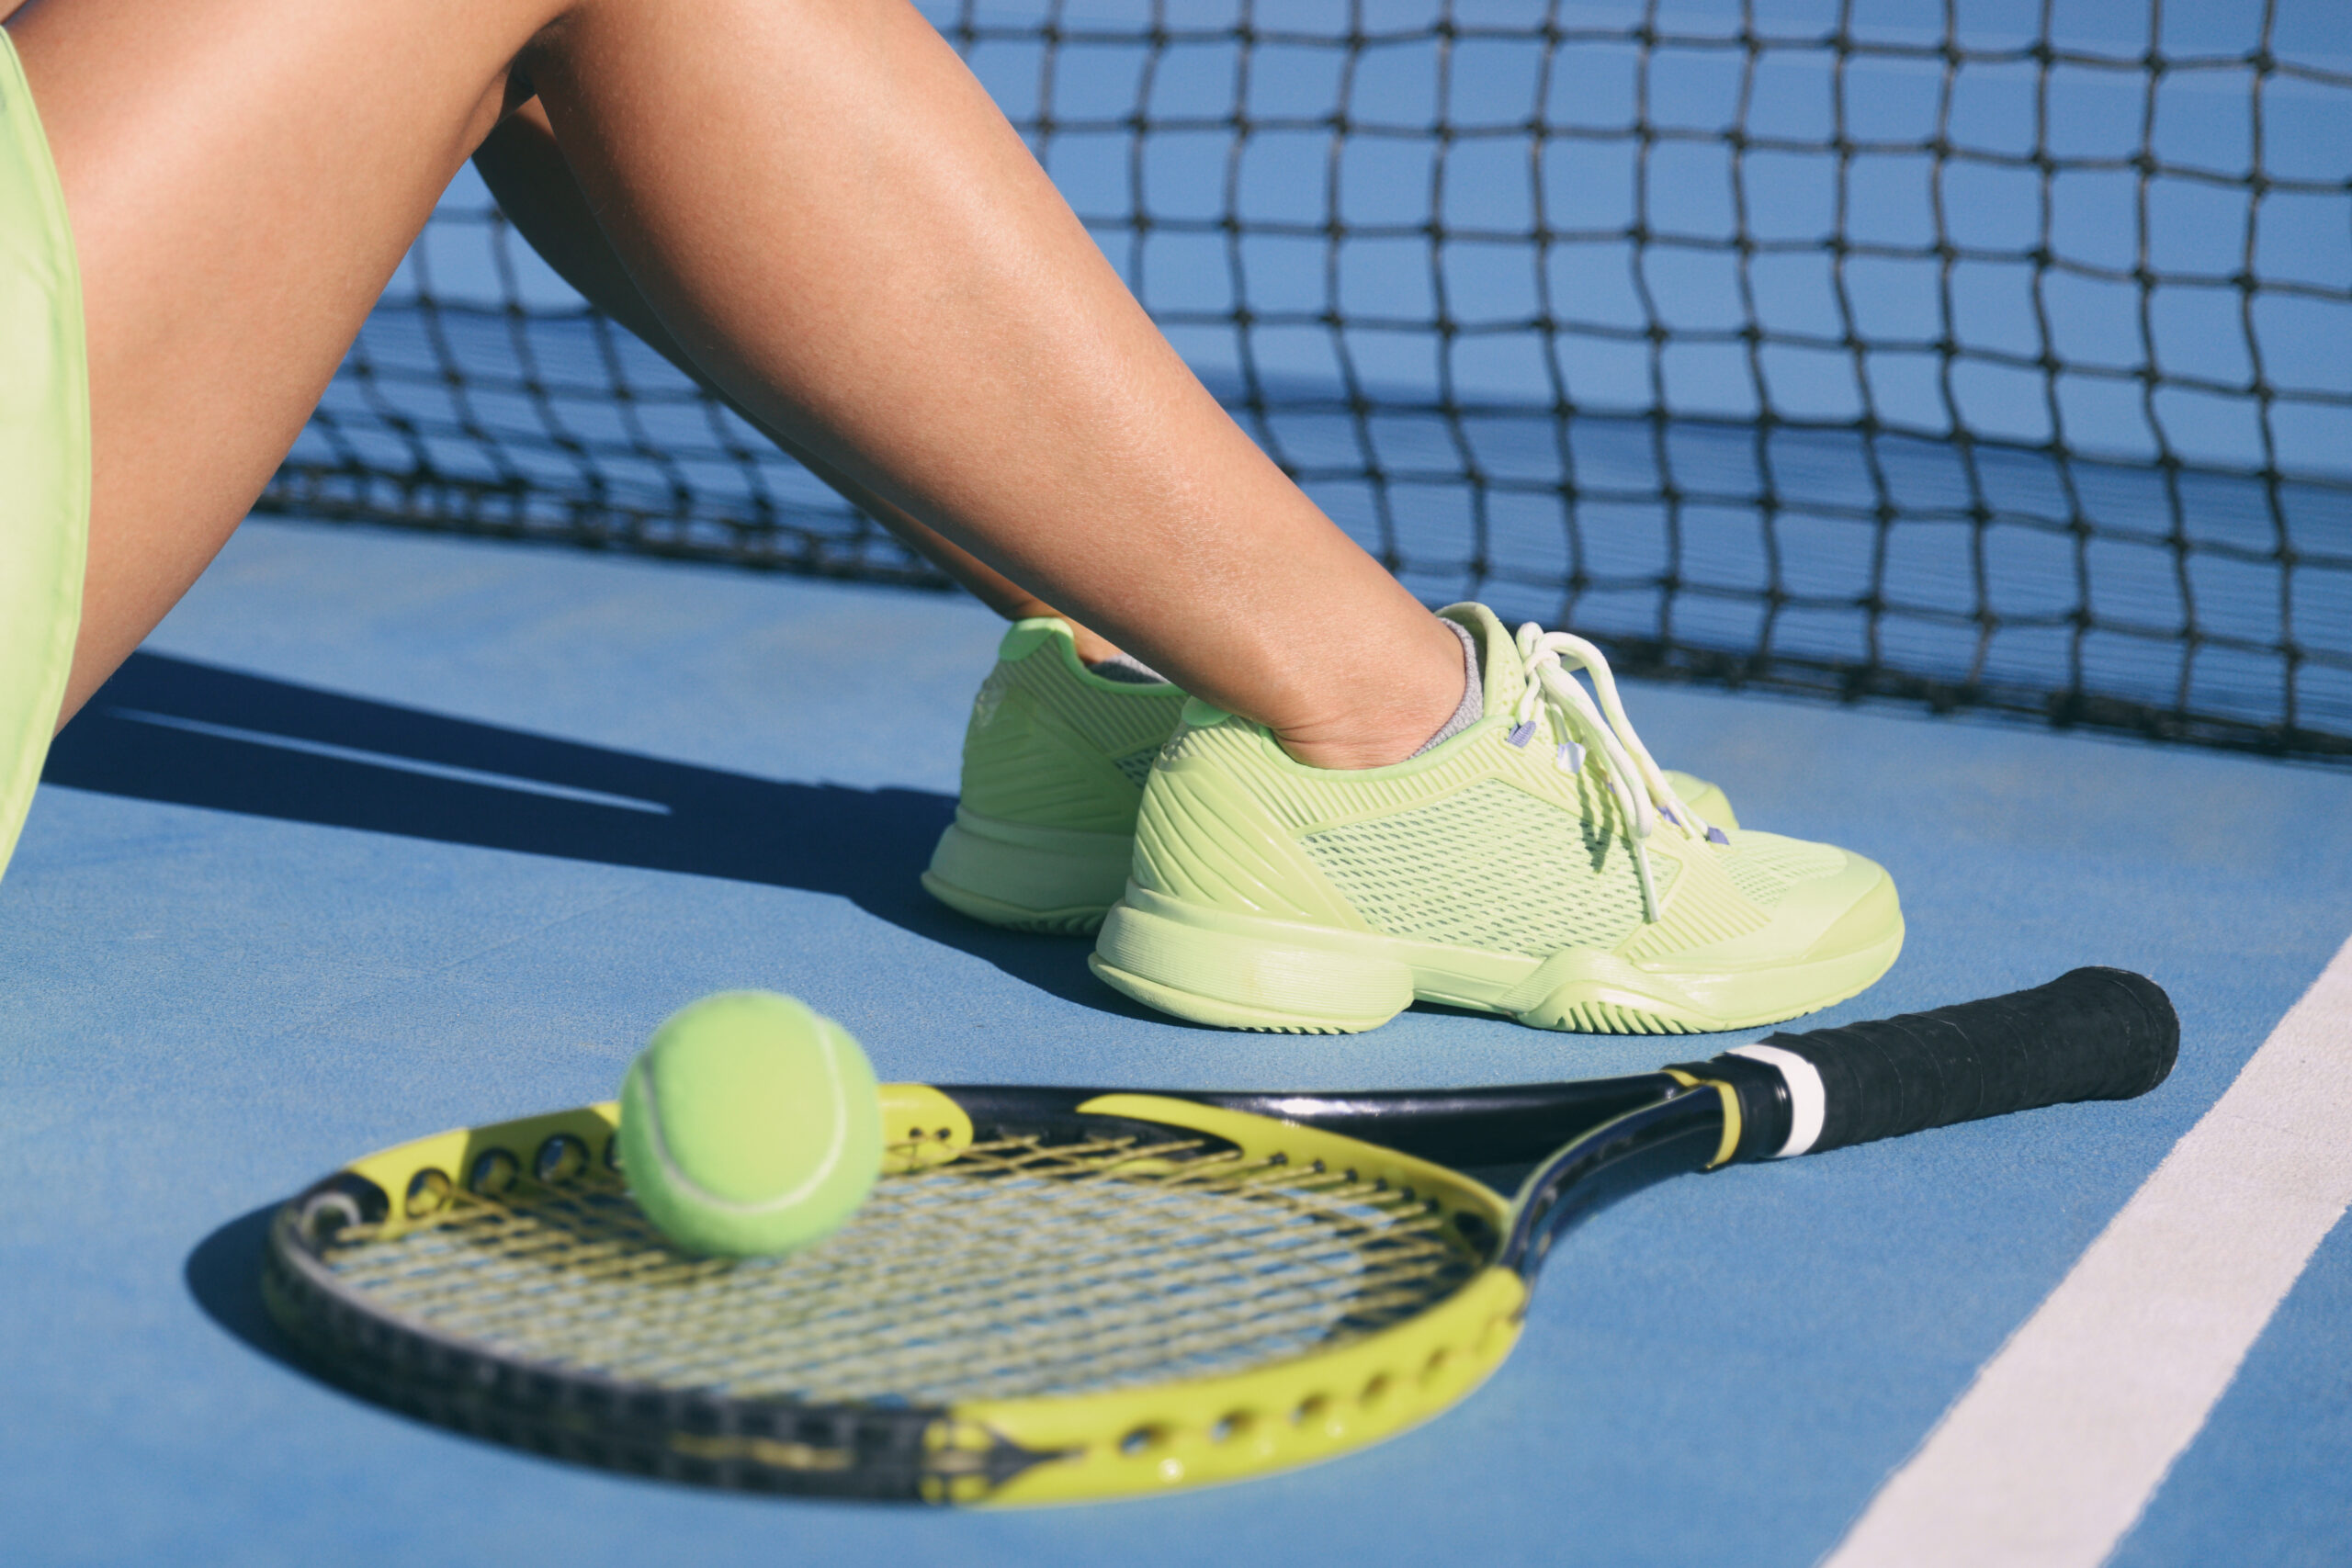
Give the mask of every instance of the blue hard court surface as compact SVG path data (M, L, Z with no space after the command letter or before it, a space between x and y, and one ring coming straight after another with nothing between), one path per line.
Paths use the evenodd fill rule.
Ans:
M256 523L61 742L0 903L0 1110L14 1190L0 1223L0 1508L12 1562L267 1562L1087 1561L1808 1564L2238 1068L2352 929L2352 774L1984 724L1652 687L1630 698L1654 751L1727 785L1746 820L1869 852L1896 874L1910 922L1910 949L1886 981L1825 1021L1924 1007L2036 982L2084 961L2142 968L2172 989L2187 1030L2180 1069L2143 1102L2070 1108L1663 1187L1601 1216L1553 1264L1521 1348L1489 1386L1443 1419L1358 1457L1225 1490L1091 1508L956 1516L722 1497L563 1468L413 1424L332 1391L286 1363L251 1283L266 1207L350 1156L422 1133L609 1095L636 1041L670 1007L721 986L781 987L845 1021L888 1077L1326 1087L1494 1081L1641 1069L1709 1046L1561 1035L1430 1010L1359 1038L1295 1039L1189 1030L1123 1004L1086 975L1083 942L994 934L930 906L913 879L951 808L963 712L998 634L987 614L956 599L473 543ZM2346 1331L2352 1326L2352 1242L2338 1229L2119 1557L2125 1564L2342 1561L2352 1554Z

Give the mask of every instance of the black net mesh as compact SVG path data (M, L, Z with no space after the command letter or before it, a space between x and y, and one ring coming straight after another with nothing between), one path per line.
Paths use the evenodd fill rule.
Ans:
M2352 756L2352 35L2336 0L1724 0L1580 6L1525 0L1093 0L930 6L1174 342L1255 436L1342 525L1433 604L1465 596L1593 637L1633 671L2044 713L2056 720L2310 755ZM266 509L631 547L910 583L937 575L546 272L468 176L443 204L267 495Z

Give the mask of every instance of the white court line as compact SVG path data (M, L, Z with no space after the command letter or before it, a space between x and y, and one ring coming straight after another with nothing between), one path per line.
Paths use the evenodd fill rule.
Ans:
M109 707L108 714L126 720L340 761L347 761L424 776L474 784L560 799L613 807L651 814L672 815L672 808L664 803L561 784L519 775L435 762L394 754L131 708Z
M2173 1463L2194 1438L2275 1310L2352 1197L2352 963L2348 941L2208 1113L2181 1139L2040 1308L1993 1358L1906 1463L1883 1486L1821 1568L2098 1568L2133 1525Z

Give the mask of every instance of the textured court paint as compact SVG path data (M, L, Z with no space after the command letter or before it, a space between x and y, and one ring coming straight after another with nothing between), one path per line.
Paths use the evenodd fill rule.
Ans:
M2347 942L2209 1113L2190 1131L1869 1507L1823 1568L1969 1568L1993 1562L2017 1568L2098 1568L2138 1517L2178 1455L2191 1442L2287 1292L2352 1200L2352 942Z
M12 1168L0 1229L0 1505L11 1560L48 1562L770 1564L789 1560L1296 1564L1808 1568L2231 1079L2344 940L2352 908L2352 774L1920 716L1643 685L1625 700L1658 760L1723 782L1758 829L1845 843L1898 876L1913 939L1884 981L1815 1021L1843 1022L2041 982L2077 962L2120 964L2157 976L2181 1007L2185 1049L2170 1082L2131 1106L2075 1106L1666 1184L1598 1218L1553 1261L1510 1367L1445 1418L1351 1459L1248 1485L1114 1506L952 1518L715 1496L566 1469L413 1424L336 1393L276 1359L251 1288L259 1210L344 1158L443 1127L605 1098L657 1020L702 991L765 984L841 1019L889 1077L1195 1087L1429 1085L1646 1070L1740 1043L1561 1035L1427 1009L1361 1037L1279 1039L1187 1029L1120 1004L1084 971L1085 941L1009 935L951 916L914 882L951 810L963 723L1003 627L958 600L650 561L356 530L265 524L245 529L150 643L141 710L381 754L386 765L87 715L62 743L0 899L0 1130ZM2303 1522L2304 1562L2352 1561L2337 1477L2352 1469L2352 1431L2311 1378L2352 1325L2352 1287L2295 1292L2205 1435L2132 1540L2131 1568L2231 1561L2203 1547ZM409 771L401 759L668 805L662 816Z

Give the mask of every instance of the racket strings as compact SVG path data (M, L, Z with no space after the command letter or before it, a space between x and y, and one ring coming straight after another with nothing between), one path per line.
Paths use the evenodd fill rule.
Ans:
M323 1249L326 1265L368 1307L501 1355L661 1386L824 1402L931 1403L1086 1392L1238 1370L1374 1331L1430 1305L1467 1280L1483 1260L1429 1200L1340 1171L1250 1157L1182 1138L1155 1143L1124 1135L1067 1145L1018 1136L974 1145L952 1163L885 1176L842 1232L790 1258L738 1260L692 1258L673 1249L606 1171L549 1184L521 1177L498 1195L463 1192L418 1227L349 1226Z
M1070 1356L1057 1359L1073 1364L1057 1367L1057 1358L1031 1356L1032 1370L1051 1378L1084 1372L1087 1357L1097 1348L1110 1325L1104 1311L1125 1289L1148 1284L1149 1269L1129 1267L1113 1277L1093 1281L1093 1288L1081 1294L1066 1290L1058 1278L1022 1283L1021 1293L1028 1299L1017 1303L1030 1318L1044 1316L1085 1322L1096 1332L1069 1341ZM956 1370L956 1363L974 1348L968 1341L922 1343L922 1300L911 1298L901 1304L913 1308L911 1325L884 1321L869 1326L883 1330L845 1337L833 1334L833 1353L852 1359L944 1360L946 1365L904 1367L918 1382ZM704 1340L705 1356L676 1354L680 1343L675 1339L637 1346L640 1359L665 1381L701 1385L725 1381L741 1348L729 1322L725 1336L688 1337ZM1159 1348L1165 1358L1212 1348L1240 1322L1266 1308L1265 1292L1235 1292L1224 1311L1212 1313L1187 1325L1190 1332L1167 1336ZM1366 1294L1351 1316L1367 1324L1388 1315L1383 1309L1418 1303L1421 1292L1409 1292L1386 1301ZM1167 1269L1164 1283L1177 1292L1201 1283ZM898 1272L889 1259L876 1259L859 1273ZM1113 1251L1127 1239L1104 1237L1104 1250ZM856 1290L863 1282L852 1277L832 1281ZM996 1239L990 1228L978 1237L984 1247ZM1034 1224L1035 1215L1019 1220L1022 1228ZM673 1323L651 1325L663 1331L676 1328Z

